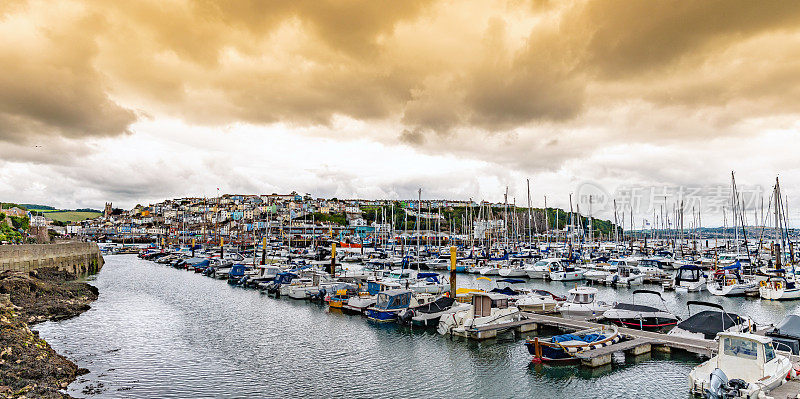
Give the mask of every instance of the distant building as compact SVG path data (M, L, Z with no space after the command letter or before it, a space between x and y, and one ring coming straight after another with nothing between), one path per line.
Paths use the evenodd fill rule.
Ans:
M12 207L8 209L4 209L0 210L0 212L4 213L8 216L21 217L25 217L27 214L27 212L17 207Z

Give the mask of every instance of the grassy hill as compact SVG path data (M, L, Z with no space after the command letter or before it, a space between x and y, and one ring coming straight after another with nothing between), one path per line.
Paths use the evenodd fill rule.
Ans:
M63 209L58 209L52 206L37 204L25 204L3 203L3 208L8 208L15 206L30 211L35 214L45 216L48 218L58 222L67 223L80 221L97 218L103 214L100 211L88 208L77 209L73 210Z
M48 218L57 221L64 222L64 223L81 221L84 220L97 218L103 214L99 212L79 211L68 211L56 210L54 211L43 211L44 215Z

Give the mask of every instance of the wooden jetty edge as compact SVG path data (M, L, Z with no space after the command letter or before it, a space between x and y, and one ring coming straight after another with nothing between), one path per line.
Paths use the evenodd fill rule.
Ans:
M710 357L717 348L717 343L702 340L671 336L664 334L619 327L617 332L627 340L604 347L583 352L577 356L585 366L596 367L611 363L611 353L623 351L638 355L649 352L653 349L664 352L669 352L673 349L678 349ZM575 331L603 327L604 325L588 321L571 319L529 312L521 312L522 320L484 326L468 330L468 337L475 339L482 339L494 337L499 330L515 329L519 331L532 331L544 326L554 327L569 331Z

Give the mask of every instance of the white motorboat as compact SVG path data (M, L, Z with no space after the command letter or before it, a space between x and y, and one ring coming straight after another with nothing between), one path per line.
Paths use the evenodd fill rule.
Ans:
M533 264L529 264L524 267L524 269L529 278L540 279L550 278L549 277L550 272L553 267L559 267L561 260L560 258L546 258L536 262Z
M449 334L459 336L470 337L479 339L495 335L497 331L480 332L475 330L476 328L489 325L509 322L518 320L520 316L520 310L516 307L509 305L509 296L495 293L473 292L472 297L472 303L468 309L441 317L437 330L442 335Z
M663 258L655 257L653 258L647 258L639 259L637 266L644 275L651 279L663 279L670 276L670 274L664 270L672 269L672 263Z
M608 276L605 281L606 285L609 285L627 287L639 285L643 284L644 279L644 275L638 267L625 264L618 264L615 272Z
M500 277L527 277L527 273L525 269L521 265L521 261L516 259L513 263L505 267L501 267L498 273Z
M569 290L567 300L560 305L558 309L562 316L583 317L598 316L607 310L611 309L615 305L596 300L596 296L598 292L597 288L581 286Z
M588 265L586 270L584 274L584 278L588 281L595 282L604 282L608 276L616 271L616 263L597 263L592 265Z
M446 258L438 258L426 261L425 264L430 270L448 270L450 267L450 259Z
M390 271L388 276L384 277L381 281L388 286L399 289L400 288L409 289L417 293L441 294L445 292L449 291L449 285L442 282L438 273L432 272L418 272L414 270L406 269L399 269Z
M719 342L718 353L710 359L694 368L688 375L690 393L711 398L766 398L771 391L797 375L787 353L775 350L771 338L754 334L725 332L719 334Z
M698 292L705 288L707 281L702 269L698 266L694 265L683 265L678 270L674 278L670 281L664 283L664 288L669 289L682 290L690 292Z
M478 273L485 276L495 275L499 275L500 269L497 264L487 264L489 265L483 267L478 270Z
M690 312L690 316L679 323L673 329L668 332L668 335L694 339L714 340L718 333L729 332L750 332L755 331L755 324L751 319L732 313L726 312L722 306L717 304L699 301L688 301L687 306ZM714 308L719 310L705 310L691 315L691 305Z
M541 290L534 290L517 298L515 305L517 307L523 311L539 313L551 313L556 312L559 304L565 300L563 297L559 297L547 291Z
M579 268L574 267L568 264L561 262L551 264L551 270L547 277L553 281L578 281L583 279L585 271Z

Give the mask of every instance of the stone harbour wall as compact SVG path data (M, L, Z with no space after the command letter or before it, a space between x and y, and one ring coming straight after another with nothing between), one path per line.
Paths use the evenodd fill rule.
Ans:
M27 272L41 268L49 268L53 267L80 275L98 273L105 262L97 244L93 242L76 242L74 243L42 244L10 245L0 245L0 272L8 270Z

